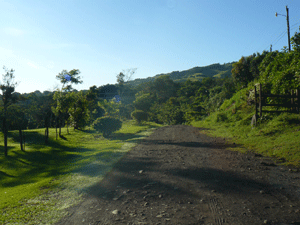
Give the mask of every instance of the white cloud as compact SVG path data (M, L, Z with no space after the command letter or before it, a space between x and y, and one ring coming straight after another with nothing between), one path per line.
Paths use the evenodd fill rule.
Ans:
M17 36L22 36L24 33L24 31L20 29L9 27L7 28L5 28L3 29L5 34L12 36L19 37Z

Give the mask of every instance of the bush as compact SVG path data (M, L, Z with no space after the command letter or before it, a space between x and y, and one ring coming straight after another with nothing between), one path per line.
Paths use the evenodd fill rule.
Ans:
M217 122L224 122L228 120L228 119L227 115L223 112L219 112L218 114L217 112L216 121Z
M148 119L148 115L149 117L148 113L141 110L136 110L132 112L131 115L138 123L139 124L143 121L147 121Z
M110 136L112 133L120 129L121 129L122 125L122 121L121 121L118 119L113 118L109 117L102 117L97 119L96 119L93 124L94 129L98 131L99 132L103 133L103 136L106 137Z

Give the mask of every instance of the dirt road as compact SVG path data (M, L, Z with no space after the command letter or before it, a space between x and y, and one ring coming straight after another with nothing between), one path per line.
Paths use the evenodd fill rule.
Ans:
M300 224L300 173L294 168L284 167L269 159L252 153L244 154L227 150L226 147L234 147L235 145L230 146L222 139L212 138L200 133L200 128L182 125L177 125L159 128L150 136L142 140L140 144L133 148L100 183L90 188L84 201L79 205L69 209L69 215L56 224L108 224L112 225L119 224L169 224L173 225L180 224L212 224L217 225L228 224L232 225L289 224Z

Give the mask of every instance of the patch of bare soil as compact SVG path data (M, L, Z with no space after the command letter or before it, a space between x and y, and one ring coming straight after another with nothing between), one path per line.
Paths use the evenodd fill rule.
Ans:
M69 215L61 220L57 225L64 224L125 224L129 225L140 224L214 224L218 225L227 224L233 225L288 224L300 224L300 174L297 169L282 166L268 158L262 157L253 153L242 154L238 152L226 150L227 147L234 147L234 144L230 146L222 139L209 137L198 132L202 129L184 125L176 125L159 128L151 135L144 139L127 154L103 180L89 189L82 203L69 209Z

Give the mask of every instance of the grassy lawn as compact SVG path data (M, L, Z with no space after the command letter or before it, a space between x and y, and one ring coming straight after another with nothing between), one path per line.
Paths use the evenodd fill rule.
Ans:
M143 125L137 125L132 121L128 121L123 123L121 130L112 134L110 138L106 139L92 129L83 131L69 129L70 133L68 135L66 127L62 129L63 138L59 138L55 141L55 129L50 129L49 134L50 137L48 146L44 144L44 129L29 130L25 131L26 137L26 147L25 152L21 152L18 140L18 131L10 131L8 141L9 149L7 158L4 157L2 143L0 149L0 208L2 213L0 213L0 224L52 224L58 221L62 216L66 215L65 209L80 202L86 189L102 179L106 173L112 169L115 163L119 161L124 154L137 144L139 139L143 138L151 134L152 130L163 125L148 122ZM0 137L0 142L3 143L3 135L1 132Z
M300 115L287 113L277 114L272 114L264 113L262 118L258 120L257 126L252 128L251 123L252 116L255 114L254 106L248 106L245 99L246 93L245 89L235 94L230 100L226 100L218 112L213 113L203 121L195 121L190 124L196 127L204 127L209 129L204 132L207 134L213 136L229 138L231 142L234 142L240 146L233 149L242 152L246 152L250 150L265 156L270 156L281 162L285 165L292 165L300 167Z

